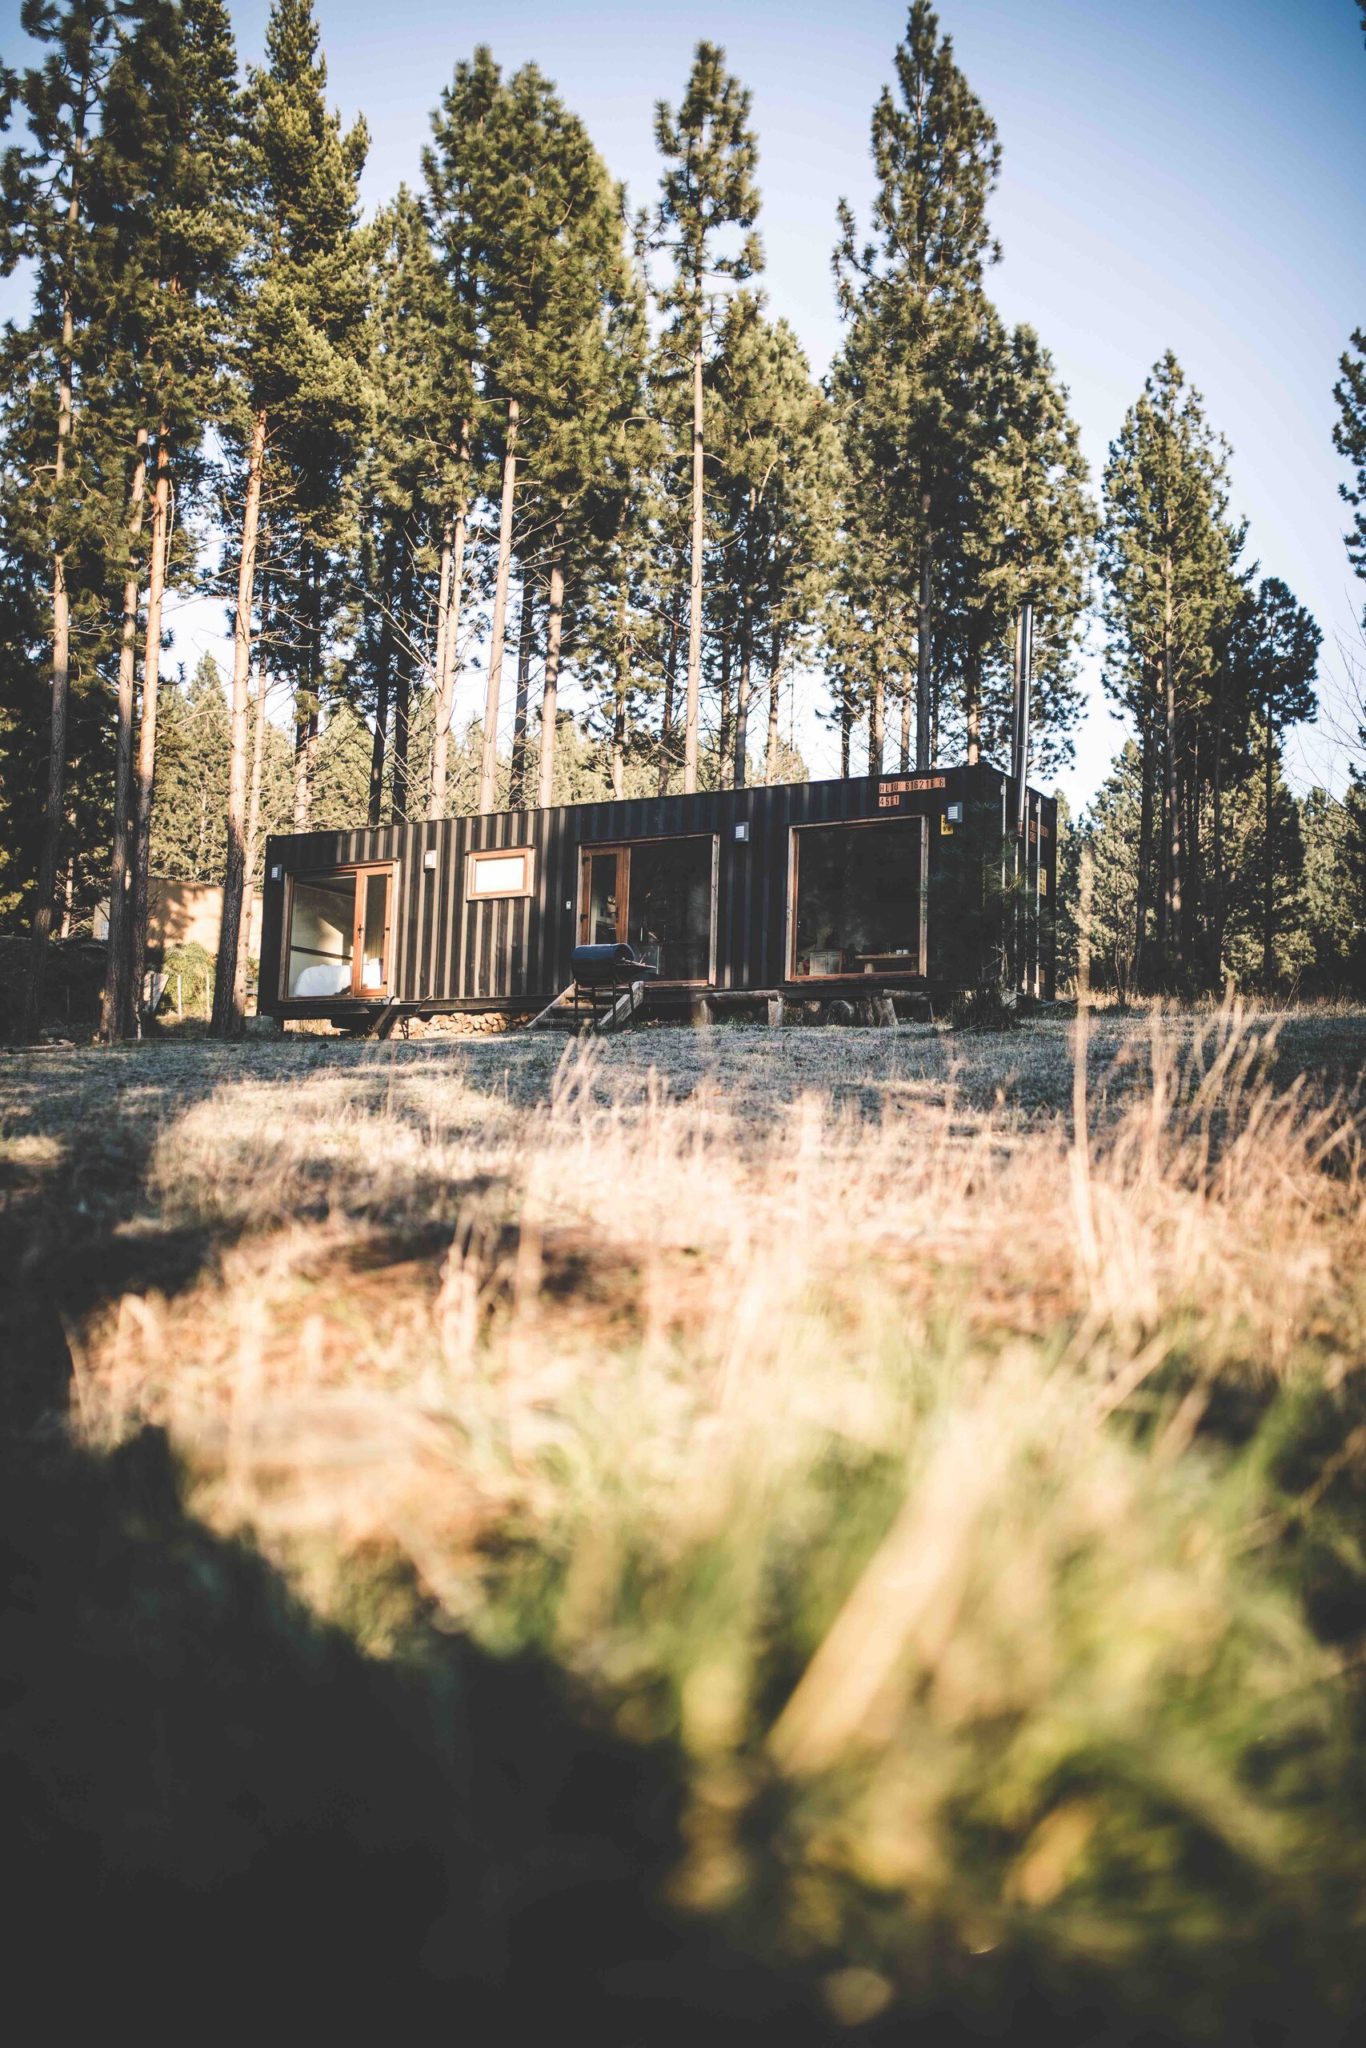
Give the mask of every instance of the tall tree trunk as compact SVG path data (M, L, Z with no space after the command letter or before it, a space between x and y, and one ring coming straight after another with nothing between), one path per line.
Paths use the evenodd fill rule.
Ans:
M887 635L886 600L885 595L880 602L878 626L873 651L874 670L869 708L868 760L867 769L869 776L878 776L882 773L884 744L886 693L886 655Z
M414 592L414 568L412 550L400 539L400 564L395 600L397 614L394 672L395 679L391 790L391 819L395 822L407 820L410 815L410 787L411 689L414 665L414 644L411 630Z
M619 587L618 608L618 652L615 699L610 761L611 782L614 799L624 800L624 759L627 730L627 700L630 680L631 644L626 632L627 600L627 587L623 581Z
M1273 808L1274 760L1274 732L1271 700L1268 694L1266 709L1264 771L1264 854L1262 944L1262 982L1264 991L1270 994L1275 982L1274 933L1274 831Z
M678 648L681 628L682 587L675 578L671 601L669 638L665 663L663 708L661 725L658 794L667 795L672 765L674 704Z
M878 776L882 774L883 758L885 711L885 680L879 656L873 680L869 708L867 773L871 776Z
M261 612L262 628L256 648L257 684L254 703L252 757L245 854L242 919L239 939L236 984L236 1001L240 1013L245 1017L247 972L256 886L255 879L259 856L260 818L264 754L266 734L266 707L268 686L266 623L269 609L270 587L268 578L263 581Z
M533 645L534 611L534 585L530 571L523 565L515 706L510 777L509 808L521 809L525 806L530 673Z
M313 780L319 724L322 655L321 574L318 551L312 543L305 543L303 560L305 665L303 690L296 693L293 829L297 834L309 831L311 819Z
M450 732L458 664L458 644L468 523L468 482L471 454L471 422L461 421L458 446L463 481L462 495L451 524L450 573L444 619L438 623L438 665L434 729L430 771L427 816L434 821L445 814Z
M1133 981L1140 991L1147 988L1148 956L1148 924L1153 901L1152 886L1152 855L1156 770L1154 722L1150 714L1140 715L1140 772L1141 778L1137 884L1135 912Z
M703 352L700 328L693 356L693 405L692 484L689 600L689 639L684 757L684 793L696 791L698 778L702 640L702 604L704 523ZM701 281L697 279L697 297L700 305Z
M66 579L66 553L61 539L65 513L61 502L73 408L74 311L69 285L63 292L61 340L58 373L58 413L54 475L54 511L57 538L53 556L52 607L52 678L48 775L38 865L22 1036L35 1039L40 1028L47 953L55 909L58 859L64 821L67 717L70 673L70 603ZM67 256L78 224L79 198L77 179L73 171L66 225Z
M852 708L847 694L843 694L840 704L841 756L841 777L846 780L850 778L851 766L851 751L853 720Z
M967 765L972 766L979 764L981 754L982 690L982 654L975 641L970 648L966 670L966 695Z
M733 638L731 628L728 622L721 631L718 748L716 787L721 788L729 787L731 771L730 753L732 728L731 684L732 676Z
M1179 736L1173 634L1172 600L1170 593L1171 569L1168 563L1168 589L1163 641L1163 688L1165 752L1164 771L1165 911L1166 970L1170 980L1172 968L1181 969L1180 946L1182 919L1182 893L1181 882L1183 849L1178 791L1178 744Z
M486 696L478 807L480 814L490 814L495 807L497 774L497 731L506 628L506 618L511 552L519 413L519 402L513 397L508 402L500 513L499 543Z
M904 775L909 771L912 755L913 699L913 687L909 681L903 678L900 697L899 771Z
M170 544L170 445L165 424L158 430L152 502L152 516L147 608L144 644L142 699L135 790L135 841L133 911L130 927L130 996L136 1020L141 1020L150 906L150 837L154 794L163 603Z
M1211 986L1217 990L1223 985L1223 950L1226 883L1223 810L1224 668L1221 662L1216 673L1215 707L1212 834L1213 890L1209 954Z
M776 781L780 735L781 643L781 629L776 623L773 630L770 657L768 720L765 769L765 781L771 785Z
M1202 980L1202 959L1205 955L1204 930L1205 881L1200 808L1201 780L1200 748L1197 738L1184 780L1182 909L1183 956L1189 972Z
M932 736L933 542L929 529L931 495L928 484L923 484L921 497L922 535L919 560L917 674L916 769L922 773L933 766Z
M747 779L748 724L753 654L754 573L752 532L758 491L751 485L749 500L749 520L744 553L744 579L740 628L740 664L737 693L734 750L733 786L744 787Z
M375 725L372 741L368 804L368 822L373 829L381 823L394 648L395 562L397 547L397 533L391 527L386 533L381 559L381 611L379 637L376 655L376 696Z
M131 1029L128 972L129 891L132 877L129 856L132 825L132 758L134 721L136 629L140 590L140 542L144 516L147 430L143 425L137 431L130 483L127 523L127 571L124 582L117 692L114 814L105 982L102 1001L100 1035L107 1044L126 1037Z
M227 1039L241 1036L244 1020L238 964L244 880L246 869L246 815L249 690L252 650L252 614L262 478L265 455L266 412L259 408L254 417L249 453L235 617L227 821L227 839L223 900L210 1027L211 1036Z
M558 724L558 683L563 627L564 575L564 520L562 515L556 519L553 531L549 575L546 651L541 709L538 802L542 809L553 802L555 758Z

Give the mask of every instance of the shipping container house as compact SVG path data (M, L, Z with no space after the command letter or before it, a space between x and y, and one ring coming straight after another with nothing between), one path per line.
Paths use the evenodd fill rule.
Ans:
M805 1000L1000 985L1048 998L1054 994L1055 802L985 762L940 770L631 799L272 837L266 845L259 1008L279 1018L326 1018L356 1027L386 1008L419 1015L474 1009L533 1014L567 988L576 944L625 941L657 971L647 990L647 1010L685 1010L704 995L760 990Z

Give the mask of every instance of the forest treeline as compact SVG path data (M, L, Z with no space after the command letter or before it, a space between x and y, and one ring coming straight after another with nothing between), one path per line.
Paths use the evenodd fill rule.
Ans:
M930 7L916 0L871 124L875 190L867 219L839 203L833 260L842 344L822 380L764 296L758 149L748 90L702 42L678 100L657 106L658 191L634 207L555 88L532 63L508 75L485 48L458 62L434 109L419 182L364 219L358 194L368 137L333 113L311 0L273 0L262 63L241 67L223 0L24 0L21 20L42 61L0 76L4 266L31 281L30 317L5 329L0 498L0 774L8 821L0 857L0 917L32 932L26 1023L37 1029L48 940L110 898L105 1036L134 1031L143 981L148 878L174 860L226 883L214 1026L241 1029L244 909L267 831L800 775L793 695L818 691L846 772L1008 754L1016 620L1027 602L1034 618L1031 767L1036 780L1066 764L1081 711L1080 647L1100 592L1109 689L1136 737L1115 775L1132 785L1126 986L1219 987L1229 971L1279 986L1303 968L1289 877L1305 832L1281 770L1285 728L1313 714L1319 631L1286 587L1251 563L1227 494L1227 452L1171 355L1159 362L1116 437L1096 504L1064 388L1038 335L1003 321L989 293L999 140ZM174 607L217 594L232 625L231 676L164 674ZM1342 810L1343 873L1360 896L1360 792ZM1260 878L1258 948L1244 937L1250 863ZM1104 796L1082 836L1107 830Z

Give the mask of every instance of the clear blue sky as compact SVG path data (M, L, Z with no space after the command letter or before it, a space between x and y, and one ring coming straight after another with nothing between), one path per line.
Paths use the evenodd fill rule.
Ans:
M1366 324L1366 202L1363 198L1366 55L1352 0L948 0L939 11L969 80L999 126L1004 165L992 220L1005 254L991 284L1005 317L1036 326L1068 385L1097 482L1108 444L1159 352L1173 347L1233 446L1234 503L1251 521L1250 551L1314 611L1329 643L1352 632L1363 595L1346 568L1332 431L1335 363L1353 326ZM639 204L654 192L653 102L680 96L696 40L716 39L755 97L770 308L791 320L819 373L839 339L828 266L838 196L867 211L869 114L906 21L904 0L656 0L651 8L629 0L464 0L316 0L334 102L348 118L363 110L373 138L364 191L370 205L416 177L430 109L457 59L485 40L507 69L533 57L585 120L609 165ZM1068 792L1084 798L1103 772L1119 733L1099 708L1088 722ZM267 0L237 0L232 9L243 59L260 59ZM1329 767L1318 735L1291 746L1296 781ZM14 0L3 0L7 59L22 59ZM808 744L817 773L834 765Z

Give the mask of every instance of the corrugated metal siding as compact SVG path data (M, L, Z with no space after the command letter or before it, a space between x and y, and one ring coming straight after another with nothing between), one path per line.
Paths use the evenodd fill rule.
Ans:
M518 1005L542 1002L567 984L577 927L580 849L590 845L708 834L716 840L715 983L723 989L772 986L787 979L789 832L798 825L922 813L929 817L930 978L940 972L939 934L966 905L939 901L939 881L949 882L937 825L947 802L956 801L992 835L1009 795L1006 777L989 765L941 770L944 788L904 794L893 811L879 808L879 783L907 779L893 775L651 798L273 838L268 843L262 942L262 1005L278 1008L284 882L268 878L273 866L290 875L362 861L396 862L391 989L403 1003L502 1000ZM466 900L466 859L471 852L531 845L535 856L534 893L524 898ZM1056 804L1036 795L1033 814L1050 832L1037 848L1049 868L1050 906L1056 889ZM1042 976L1051 987L1051 931L1044 930ZM742 820L750 825L748 842L736 842L734 828ZM981 880L972 885L981 907Z

